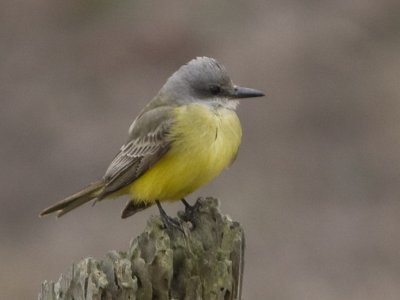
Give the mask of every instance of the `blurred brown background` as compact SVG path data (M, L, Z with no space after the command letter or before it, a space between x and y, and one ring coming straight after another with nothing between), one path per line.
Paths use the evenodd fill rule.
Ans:
M109 249L126 249L131 239L144 229L148 216L159 213L154 207L126 221L119 218L125 199L101 203L93 208L86 206L60 219L37 217L41 210L103 175L108 164L126 138L128 126L139 111L178 67L192 58L204 55L214 57L224 64L236 83L263 90L268 94L265 98L248 100L240 106L239 112L244 129L244 140L236 163L215 181L190 197L191 202L199 195L212 195L221 198L223 211L242 223L247 233L247 246L244 291L244 299L400 299L400 31L400 6L398 1L297 1L114 1L1 0L0 5L0 136L1 140L0 205L0 299L36 299L42 280L55 279L73 262L87 256L102 258ZM183 206L179 203L165 206L171 215Z

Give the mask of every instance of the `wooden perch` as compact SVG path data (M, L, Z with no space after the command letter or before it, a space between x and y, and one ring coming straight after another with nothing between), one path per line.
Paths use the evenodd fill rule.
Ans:
M112 251L107 254L105 259L99 261L91 257L86 258L75 264L55 283L51 281L45 281L42 285L38 300L71 299L99 299L161 300L168 299L201 300L218 300L241 299L241 291L243 275L245 238L243 230L239 224L220 213L218 200L213 198L200 199L196 203L193 211L188 210L178 213L183 232L176 228L165 229L159 217L151 217L144 232L132 241L127 252Z

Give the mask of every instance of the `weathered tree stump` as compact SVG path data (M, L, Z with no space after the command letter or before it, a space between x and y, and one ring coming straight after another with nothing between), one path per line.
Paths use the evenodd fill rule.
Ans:
M69 271L62 275L57 282L45 281L42 285L38 300L71 299L121 299L140 300L163 299L208 300L219 299L223 300L236 299L241 299L241 294L244 260L244 248L245 244L244 233L239 223L233 221L227 216L222 215L218 207L218 200L213 198L200 199L196 203L193 211L178 212L178 217L182 225L181 230L174 228L166 229L158 216L151 217L144 232L132 241L127 252L111 251L100 261L90 257L84 259L70 267Z

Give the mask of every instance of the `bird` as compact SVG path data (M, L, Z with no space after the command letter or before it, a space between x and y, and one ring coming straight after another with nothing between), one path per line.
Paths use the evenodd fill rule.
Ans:
M54 213L59 217L90 201L96 202L128 195L129 199L120 217L125 218L156 204L165 225L176 225L176 221L169 217L161 206L161 202L180 201L188 208L192 207L184 198L212 180L235 161L242 138L242 129L236 110L240 99L265 96L260 90L235 85L229 76L224 66L215 59L207 57L197 57L182 66L169 77L158 93L143 109L129 127L128 138L114 158L101 179L90 184L78 192L47 208L41 212L40 217Z

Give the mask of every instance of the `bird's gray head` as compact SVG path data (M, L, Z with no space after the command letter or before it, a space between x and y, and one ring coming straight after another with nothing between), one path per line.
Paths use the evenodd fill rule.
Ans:
M246 98L264 96L262 92L253 89L245 88L234 85L232 81L229 77L224 67L213 58L203 57L198 57L180 68L169 78L161 90L161 94L181 104L197 101L210 101L217 100L221 101L236 100L239 98Z

